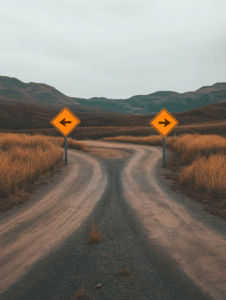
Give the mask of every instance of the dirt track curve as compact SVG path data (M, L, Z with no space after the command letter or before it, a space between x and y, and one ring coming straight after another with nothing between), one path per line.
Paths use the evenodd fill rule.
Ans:
M162 162L162 147L156 147L110 142L83 141L90 147L90 153L72 150L68 150L68 166L63 167L60 175L55 175L52 181L34 194L28 202L8 212L0 214L0 298L9 287L20 280L32 266L32 264L41 259L60 245L82 224L83 220L89 216L104 193L108 183L109 171L107 167L103 167L105 161L109 159L117 159L122 161L122 170L120 174L122 190L121 195L136 212L138 217L146 229L146 233L150 240L156 244L163 253L167 253L177 265L203 293L208 293L212 299L226 300L226 222L214 216L208 215L200 206L179 193L175 193L171 191L166 180L159 175Z

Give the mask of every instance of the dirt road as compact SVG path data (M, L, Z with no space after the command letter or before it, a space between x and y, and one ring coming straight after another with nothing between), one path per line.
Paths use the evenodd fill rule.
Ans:
M90 149L88 153L68 149L68 166L64 166L60 174L55 176L52 181L34 194L28 202L8 212L0 214L0 294L0 299L13 299L12 294L3 293L14 284L18 283L37 261L52 253L61 245L82 225L84 220L90 216L96 205L104 196L106 189L112 189L111 194L118 193L130 206L136 213L138 218L144 227L146 235L152 244L154 243L162 257L168 257L172 262L172 268L179 268L188 278L203 298L197 296L197 299L226 299L226 222L217 217L208 215L199 204L195 203L179 193L172 192L169 187L169 182L159 175L159 172L168 171L162 169L162 148L109 142L84 141ZM106 163L110 160L115 163L115 172L121 167L118 171L119 183L114 185L110 176L111 170ZM178 299L161 297L156 299ZM45 299L56 299L49 296ZM186 299L186 291L183 299ZM16 299L20 299L17 293Z

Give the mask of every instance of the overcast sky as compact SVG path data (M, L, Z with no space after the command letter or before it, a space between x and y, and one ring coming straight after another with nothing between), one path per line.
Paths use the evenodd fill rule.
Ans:
M193 91L205 85L211 85L217 82L226 82L226 0L53 0L8 0L1 1L0 18L0 75L14 77L25 82L36 82L49 84L68 96L85 98L102 97L116 99L120 98L124 99L136 95L145 95L161 90L169 90L179 92Z

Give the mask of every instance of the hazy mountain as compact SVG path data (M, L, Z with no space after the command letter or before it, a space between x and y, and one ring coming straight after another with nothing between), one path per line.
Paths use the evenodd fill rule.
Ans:
M0 76L0 103L10 104L24 104L51 109L56 109L58 110L65 107L74 108L78 111L83 112L90 112L97 113L107 111L104 109L92 106L91 107L82 105L74 100L77 98L72 98L67 96L63 94L53 87L45 84L39 83L35 83L31 82L29 83L25 83L15 78L8 77L4 76ZM111 110L108 111L111 112Z
M127 114L135 114L150 115L158 113L162 108L166 108L169 112L183 112L207 105L226 102L226 83L217 83L210 86L204 86L197 90L184 93L179 93L172 91L160 91L146 95L138 95L125 99L109 99L102 97L95 97L88 99L83 98L69 97L52 87L48 85L40 83L25 83L15 78L0 76L0 103L10 104L23 104L34 105L34 106L58 110L66 106L74 111L96 113L111 112Z

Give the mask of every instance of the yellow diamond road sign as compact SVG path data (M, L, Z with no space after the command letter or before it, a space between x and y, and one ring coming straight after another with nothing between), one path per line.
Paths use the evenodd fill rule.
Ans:
M66 137L68 135L73 131L76 126L78 126L81 121L66 107L63 109L52 119L51 124L58 130Z
M150 122L150 125L156 129L163 137L166 137L179 123L167 110L163 108Z

